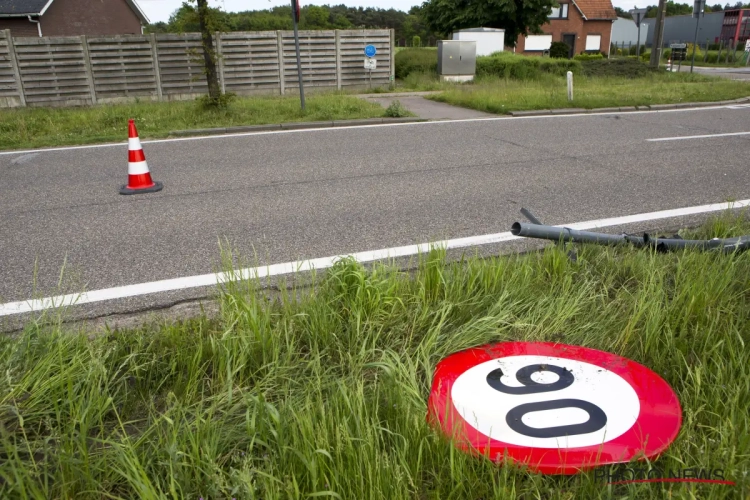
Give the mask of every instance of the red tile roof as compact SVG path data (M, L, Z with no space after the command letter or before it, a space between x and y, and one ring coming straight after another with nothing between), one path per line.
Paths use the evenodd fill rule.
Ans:
M613 20L617 19L617 15L613 7L611 0L572 0L583 14L587 20L594 20L609 19Z

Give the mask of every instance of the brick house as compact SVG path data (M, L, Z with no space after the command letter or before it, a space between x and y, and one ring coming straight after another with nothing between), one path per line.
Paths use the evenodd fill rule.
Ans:
M107 35L142 34L142 26L149 23L148 19L134 0L0 0L0 30L9 29L14 37L68 36L89 35L100 36Z
M541 27L544 34L540 35L519 36L516 47L514 52L526 55L542 54L549 49L552 42L565 42L570 48L570 56L587 52L609 52L612 28L617 16L610 0L559 0L559 7L553 9L549 17L549 22Z

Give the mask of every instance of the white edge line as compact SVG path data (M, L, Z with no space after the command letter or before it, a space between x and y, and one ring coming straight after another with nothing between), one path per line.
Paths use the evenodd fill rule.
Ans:
M346 257L352 257L360 263L364 263L425 253L434 247L453 249L491 244L523 239L508 232L468 237L437 242L431 244L427 243L357 253L270 265L225 272L157 281L39 299L0 304L0 317L39 311L52 308L91 303L186 289L217 285L236 279L261 278L331 268L337 260ZM595 220L557 226L580 230L587 230L669 218L707 213L750 206L750 199L733 202L721 203Z
M279 130L235 133L151 140L141 141L141 144L152 144L242 137L297 133L311 133L327 131L387 127L427 125L454 123L464 123L490 121L539 119L603 116L611 115L662 113L727 109L729 105L723 105L660 110L597 112L571 114L549 115L521 116L517 117L507 116L484 118L475 118L455 120L440 120L416 122L375 124L369 125L357 125L308 129ZM0 151L0 156L64 151L128 146L126 141L116 143L111 143L22 150Z
M649 142L673 141L680 140L696 139L707 138L722 137L735 136L750 135L750 132L736 132L732 133L724 133L703 135L683 136L661 138L646 139Z

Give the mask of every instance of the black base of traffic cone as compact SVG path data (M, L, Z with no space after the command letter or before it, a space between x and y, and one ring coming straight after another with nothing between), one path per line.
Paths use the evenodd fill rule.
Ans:
M141 194L158 192L163 189L163 183L154 181L154 186L147 188L138 189L134 189L128 188L126 184L120 187L119 193L122 195L126 195Z

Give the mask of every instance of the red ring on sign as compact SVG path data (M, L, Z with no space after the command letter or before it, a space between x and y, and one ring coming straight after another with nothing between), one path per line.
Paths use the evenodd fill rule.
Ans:
M572 474L599 466L655 457L669 447L679 432L682 421L682 411L677 396L668 383L657 374L643 365L613 354L588 348L551 343L507 342L465 350L447 357L437 365L428 402L428 421L454 437L456 446L465 451L484 455L497 462L501 462L506 458L527 466L534 471L549 474ZM636 421L629 430L616 438L598 445L560 449L541 448L505 443L486 436L465 421L453 404L451 390L456 380L467 370L485 362L505 357L526 355L559 357L596 365L618 375L632 387L639 399L640 412Z

